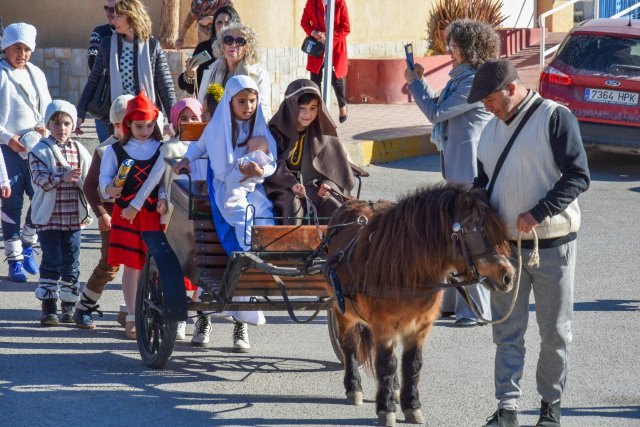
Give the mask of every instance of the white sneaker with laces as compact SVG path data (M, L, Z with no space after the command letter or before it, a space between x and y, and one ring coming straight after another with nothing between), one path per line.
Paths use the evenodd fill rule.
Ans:
M179 321L181 322L177 322L177 327L176 340L180 341L184 341L186 337L186 321Z
M195 324L195 328L191 343L194 347L195 346L205 347L209 345L209 336L211 332L212 328L209 317L204 315L200 315L197 320Z
M249 342L248 331L248 325L247 323L235 321L234 323L233 338L233 351L239 353L247 353L251 347Z

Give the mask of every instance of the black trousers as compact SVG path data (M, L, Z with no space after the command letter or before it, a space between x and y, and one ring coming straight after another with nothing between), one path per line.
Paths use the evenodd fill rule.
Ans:
M332 77L331 82L340 108L347 106L346 93L345 82L343 78L338 79L335 74L335 71L332 71ZM318 85L318 86L322 92L321 88L323 77L323 73L324 67L320 69L319 74L311 73L311 80Z

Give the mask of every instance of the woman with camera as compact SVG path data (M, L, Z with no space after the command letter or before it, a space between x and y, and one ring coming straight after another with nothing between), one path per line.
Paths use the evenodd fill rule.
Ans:
M467 100L476 70L488 59L497 57L500 46L499 36L490 25L471 20L459 20L451 23L445 30L446 45L452 61L451 78L438 96L423 78L424 68L419 64L415 63L415 70L407 68L405 75L409 90L419 108L433 125L431 140L437 147L440 153L442 177L448 182L471 183L477 174L477 162L476 157L477 147L482 130L492 116L479 101L470 105ZM478 319L458 292L452 288L445 291L442 312L455 312L456 320L455 325L459 327L470 327L478 325ZM480 303L480 308L485 318L490 318L489 291L480 285L467 287L473 298Z

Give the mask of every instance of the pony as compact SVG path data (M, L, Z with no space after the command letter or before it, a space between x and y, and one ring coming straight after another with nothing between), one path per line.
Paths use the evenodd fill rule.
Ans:
M377 378L376 410L379 425L396 426L396 401L400 403L406 422L420 424L424 423L418 389L424 343L435 321L439 317L442 287L452 285L446 280L454 278L458 285L481 283L493 291L508 292L512 289L515 270L509 260L510 248L505 225L489 203L484 190L458 184L439 184L419 189L397 202L379 201L375 203L351 199L340 207L330 219L327 266L328 285L337 296L333 305L344 366L344 383L348 404L359 405L364 401L358 365L366 364ZM397 372L398 362L395 350L400 341L403 346L400 383Z

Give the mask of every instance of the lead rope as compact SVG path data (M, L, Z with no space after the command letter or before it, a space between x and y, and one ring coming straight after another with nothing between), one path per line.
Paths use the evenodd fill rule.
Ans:
M486 320L479 311L474 302L469 294L466 286L462 287L467 304L468 304L476 317L481 321L487 324L494 325L500 324L507 320L513 312L519 292L522 267L522 261L521 246L522 234L520 231L517 241L517 250L518 266L516 282L514 285L512 300L508 310L503 317L497 320ZM534 228L531 231L533 235L534 247L528 262L528 266L535 268L539 266L538 236Z

